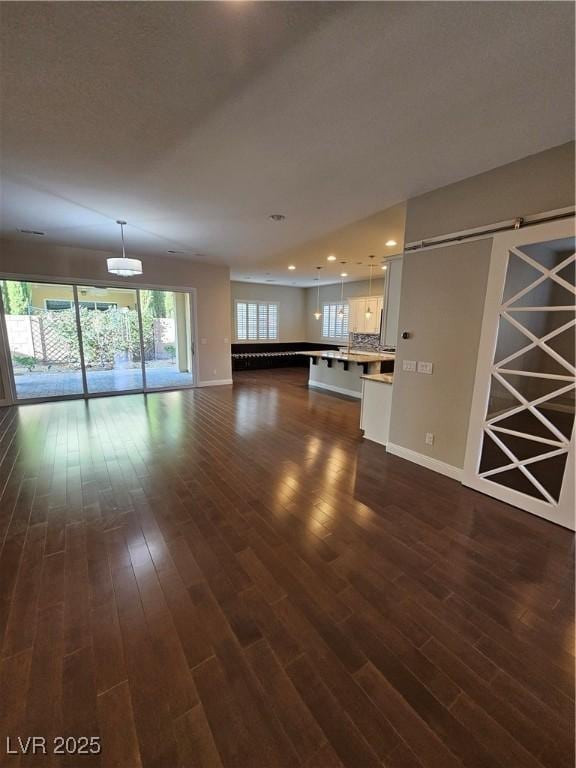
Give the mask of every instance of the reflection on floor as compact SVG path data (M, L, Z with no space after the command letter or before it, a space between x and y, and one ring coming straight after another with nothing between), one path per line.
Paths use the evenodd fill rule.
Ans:
M0 580L0 734L99 736L103 754L69 764L153 768L383 768L558 768L572 766L574 673L573 537L570 532L470 490L452 480L386 453L384 447L360 439L358 402L307 389L305 369L236 373L233 386L0 408Z
M16 387L19 398L35 398L53 396L62 396L82 393L82 377L80 371L20 374L15 377ZM87 372L88 390L93 393L112 392L142 388L142 376L140 368L121 368L117 369ZM158 368L150 368L146 370L147 387L152 388L190 386L192 382L192 374L185 372L179 372L175 365Z

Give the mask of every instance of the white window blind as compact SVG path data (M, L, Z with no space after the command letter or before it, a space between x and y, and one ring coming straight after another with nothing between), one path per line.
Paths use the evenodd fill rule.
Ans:
M330 303L323 305L322 322L322 336L325 338L344 338L348 336L349 316L349 305L346 303ZM342 316L340 316L340 310L344 310Z
M236 301L236 338L239 340L276 340L278 337L278 304L267 302L250 302Z

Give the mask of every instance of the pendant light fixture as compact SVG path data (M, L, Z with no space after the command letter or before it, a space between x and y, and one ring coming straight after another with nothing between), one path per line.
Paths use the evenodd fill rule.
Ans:
M127 258L125 253L124 228L126 221L118 220L116 223L120 225L121 230L122 252L122 258L114 257L107 259L107 268L109 273L117 275L129 277L142 274L142 263L140 259Z
M316 278L317 282L317 305L315 313L314 311L314 316L316 320L320 320L322 316L320 309L320 280L319 276ZM321 271L322 267L318 266L317 265L316 269Z
M372 275L373 269L373 260L370 263L369 292L369 298L365 313L365 318L369 320L372 315L370 304L371 294ZM372 260L375 258L372 254L369 258Z
M343 285L344 281L342 277L341 280L341 293L340 306L338 312L338 316L341 320L344 318L345 314L344 310L343 291Z

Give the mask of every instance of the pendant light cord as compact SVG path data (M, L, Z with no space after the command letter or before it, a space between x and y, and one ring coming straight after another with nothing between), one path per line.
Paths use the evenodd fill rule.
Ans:
M121 231L122 251L122 258L124 259L126 258L125 253L124 229L124 223L120 222Z

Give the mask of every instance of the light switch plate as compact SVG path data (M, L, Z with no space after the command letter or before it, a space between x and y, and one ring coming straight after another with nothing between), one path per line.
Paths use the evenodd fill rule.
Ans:
M419 361L417 365L417 369L418 373L425 374L433 374L433 362L427 362Z
M416 361L408 360L403 360L403 370L406 371L415 372L416 370Z

